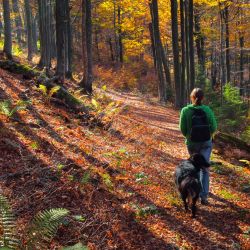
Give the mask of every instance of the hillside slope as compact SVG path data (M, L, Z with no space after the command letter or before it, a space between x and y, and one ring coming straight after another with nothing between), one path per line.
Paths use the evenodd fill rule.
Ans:
M0 100L11 99L13 103L21 99L28 99L33 102L26 111L20 111L13 120L0 115L0 178L1 192L7 196L13 206L13 210L17 218L19 235L24 241L25 229L29 221L39 211L47 208L58 207L68 208L72 215L80 215L85 219L77 221L70 217L68 223L61 227L57 236L48 248L53 249L82 241L91 249L211 249L250 249L250 213L249 194L246 190L250 183L250 168L233 165L214 151L213 159L219 164L211 168L211 205L203 207L199 203L197 219L191 219L189 214L185 214L173 181L173 172L177 164L188 156L183 138L178 129L178 112L170 107L164 107L136 95L111 92L106 94L120 104L120 113L114 116L110 127L106 128L87 126L85 122L61 103L53 101L46 103L40 93L34 86L34 82L22 80L21 76L12 74L0 69Z

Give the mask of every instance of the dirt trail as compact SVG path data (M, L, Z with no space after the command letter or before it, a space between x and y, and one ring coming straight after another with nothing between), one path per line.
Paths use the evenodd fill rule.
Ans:
M35 213L49 207L64 207L69 209L72 214L85 216L85 222L73 222L68 226L62 227L48 249L58 249L58 246L67 245L82 241L91 249L133 249L137 250L192 249L250 249L249 232L250 227L249 206L249 193L242 192L244 185L249 185L250 176L246 169L232 165L215 153L214 158L223 165L212 168L211 175L211 187L210 206L204 207L199 204L197 219L193 220L184 211L176 190L173 179L173 172L177 164L188 156L183 137L178 128L179 113L171 107L164 107L133 94L112 92L107 93L113 99L122 103L121 113L114 117L112 125L107 131L100 128L89 128L74 114L68 111L66 107L54 103L46 104L32 81L24 81L20 76L11 74L0 69L0 100L9 99L16 101L24 97L32 100L32 106L26 111L18 113L17 122L0 115L0 170L0 186L3 193L10 199L18 219L20 237L24 237L24 229ZM80 181L90 172L90 179L84 184Z

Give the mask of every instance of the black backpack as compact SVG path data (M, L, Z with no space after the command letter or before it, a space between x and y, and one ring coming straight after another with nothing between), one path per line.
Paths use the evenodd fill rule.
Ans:
M202 142L210 140L211 136L210 135L210 128L207 117L206 112L201 109L194 109L192 116L191 136L191 138L190 138L192 142Z

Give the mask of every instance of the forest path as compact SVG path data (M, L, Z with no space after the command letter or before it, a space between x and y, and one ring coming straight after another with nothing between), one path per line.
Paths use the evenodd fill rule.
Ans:
M73 215L82 215L85 221L75 221L71 218L69 226L62 227L49 249L55 249L59 246L72 244L82 240L91 249L107 250L112 249L159 250L176 249L249 249L249 234L245 233L250 228L249 219L249 193L243 193L243 187L249 185L250 175L247 168L232 165L218 155L213 156L223 165L213 167L211 173L211 205L206 207L198 205L197 219L191 219L189 213L185 213L174 183L173 174L176 165L188 156L183 137L178 128L179 112L170 107L164 107L139 96L111 91L106 93L114 100L119 102L120 112L113 117L111 126L106 131L102 128L89 126L66 107L56 102L47 103L31 81L23 80L20 75L11 74L0 69L0 100L10 99L14 103L21 99L26 98L32 101L32 105L25 111L20 111L15 120L9 119L0 113L0 170L0 189L10 200L18 220L18 232L22 238L29 220L38 212L49 207L67 207Z

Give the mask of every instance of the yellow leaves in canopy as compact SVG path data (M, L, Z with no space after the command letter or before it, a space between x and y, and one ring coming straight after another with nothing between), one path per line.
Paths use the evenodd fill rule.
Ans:
M128 56L132 56L139 55L144 52L144 48L143 43L139 42L135 40L132 40L124 39L124 47L126 51L126 55Z

